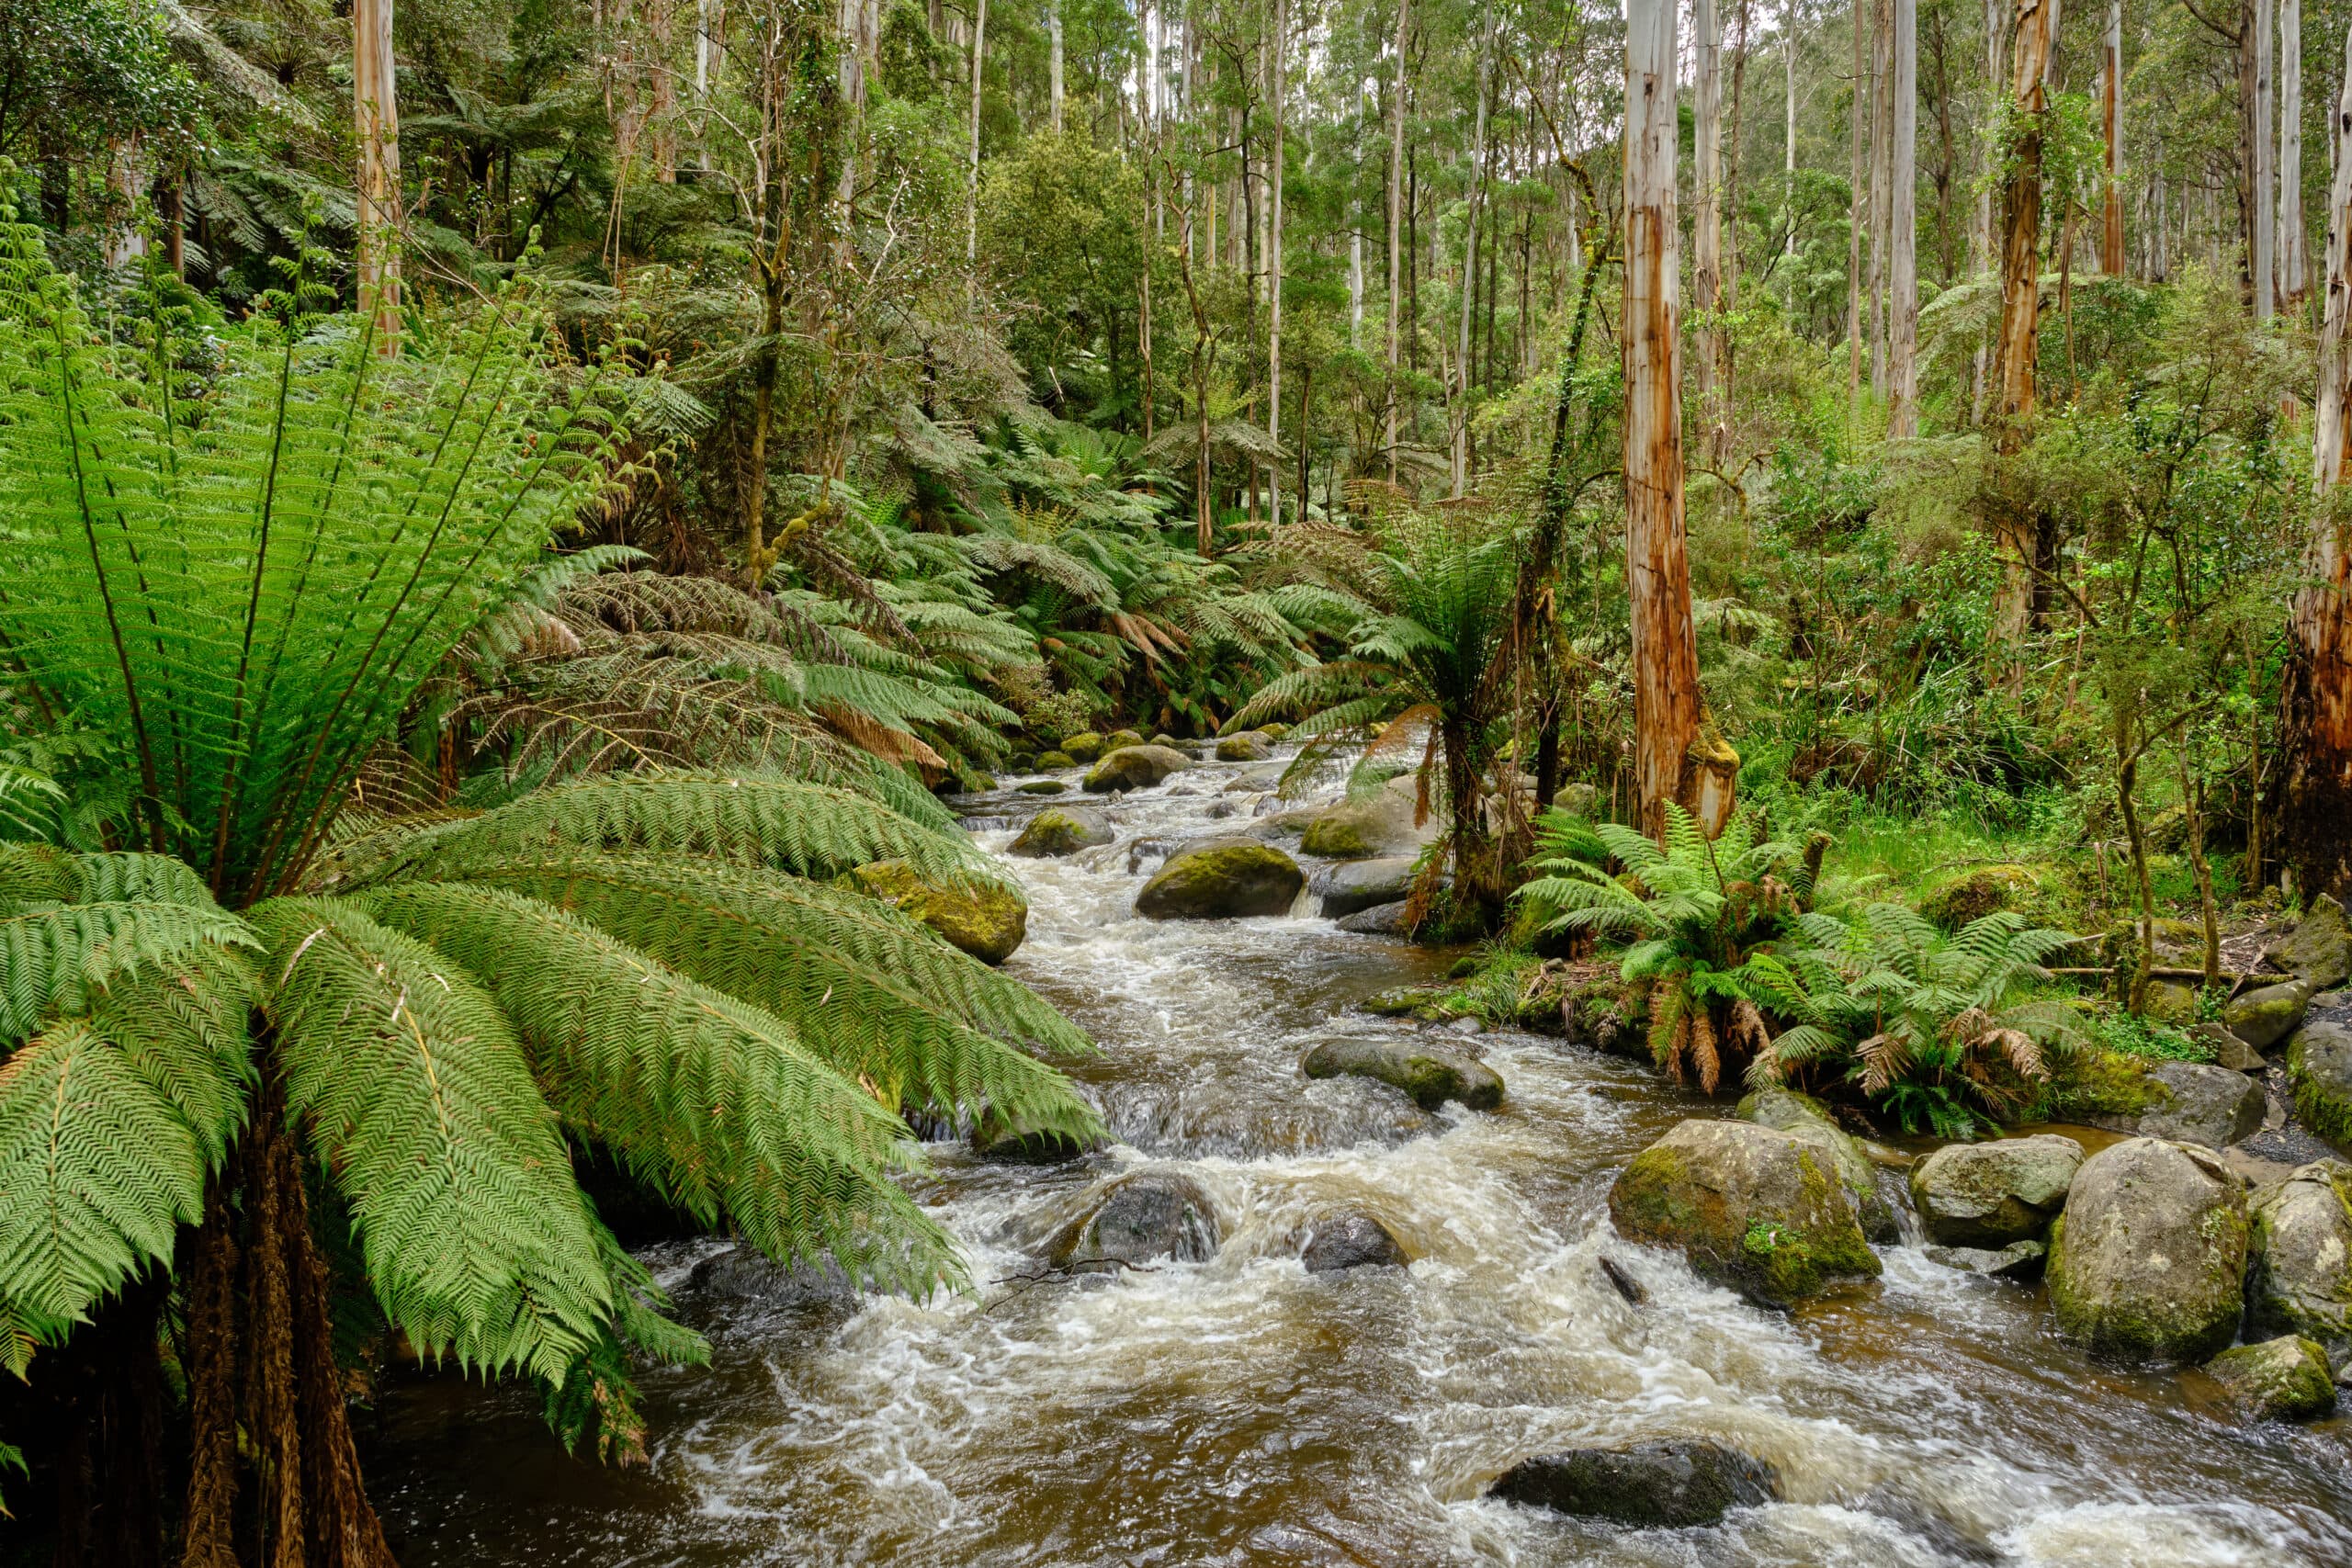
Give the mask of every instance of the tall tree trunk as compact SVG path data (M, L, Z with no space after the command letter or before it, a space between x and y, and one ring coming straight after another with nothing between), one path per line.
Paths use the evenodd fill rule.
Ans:
M1849 217L1848 300L1846 331L1849 351L1848 412L1850 428L1860 394L1863 351L1862 276L1863 238L1866 225L1867 131L1870 95L1865 65L1866 28L1862 0L1853 0L1849 7L1852 45L1849 190L1853 198Z
M1916 243L1917 39L1917 0L1893 0L1892 144L1890 191L1891 288L1890 316L1889 436L1897 440L1917 435L1918 422L1917 378L1916 358L1918 307Z
M1722 224L1723 173L1721 93L1721 24L1716 0L1691 0L1692 24L1693 203L1691 286L1701 343L1693 377L1699 401L1699 422L1703 446L1712 448L1714 433L1722 423L1719 339L1723 301Z
M2303 566L2304 586L2296 592L2290 607L2290 653L2282 696L2279 800L2271 814L2278 859L2290 865L2305 897L2324 892L2342 896L2352 871L2352 531L2342 502L2352 443L2352 30L2346 32L2345 85L2331 128L2335 161L2324 260L2325 276L2319 356L2314 455L2315 502Z
M1059 136L1064 130L1064 36L1060 0L1048 0L1047 10L1049 51L1048 65L1049 82L1049 126L1053 134Z
M2274 79L2271 0L2247 0L2245 22L2251 79L2250 123L2245 140L2248 162L2244 175L2248 192L2247 235L2247 265L2253 316L2257 322L2267 322L2275 313L2276 286L2274 246L2276 235L2276 194L2272 180L2272 117Z
M1488 0L1477 59L1478 92L1471 148L1473 164L1465 236L1452 410L1452 495L1464 496L1467 484L1473 332L1477 289L1476 278L1487 161L1486 135L1491 78L1488 58L1492 38L1493 0ZM1697 0L1703 6L1711 0Z
M967 260L972 291L977 295L977 205L979 174L985 25L987 17L987 0L978 0L970 54L970 101L967 215Z
M1270 168L1269 216L1266 257L1269 305L1269 435L1279 441L1281 411L1283 252L1283 247L1285 141L1285 57L1287 50L1286 7L1283 0L1274 0L1271 56L1270 86L1273 124ZM1279 460L1269 462L1269 515L1277 524L1283 514L1279 496Z
M370 320L375 354L387 358L398 353L401 324L401 266L398 240L401 213L395 71L392 49L393 0L353 0L355 130L358 144L356 216L359 311Z
M1397 394L1399 295L1402 283L1402 247L1407 217L1402 202L1402 180L1405 164L1406 70L1410 0L1399 0L1395 42L1396 72L1392 98L1392 141L1388 173L1388 254L1385 334L1385 442L1388 482L1393 486L1397 479Z
M1882 400L1887 396L1888 339L1887 288L1892 244L1893 59L1893 0L1873 0L1872 118L1871 174L1871 247L1868 277L1871 389Z
M1677 100L1677 0L1628 0L1625 160L1626 246L1622 335L1625 395L1623 467L1627 514L1627 563L1634 682L1635 775L1645 829L1660 831L1665 803L1679 799L1713 832L1728 813L1735 767L1693 768L1693 760L1716 763L1715 749L1699 749L1705 716L1699 680L1685 536L1679 355L1679 236L1676 212Z
M2003 189L2002 317L1996 354L1999 393L1994 447L2006 457L2024 449L2036 404L2041 175L2047 71L2059 0L2018 0L2013 58L2014 132L2007 161L2008 175ZM2038 528L2035 518L2005 505L1996 520L1996 544L2004 559L2004 578L1996 609L1996 637L2007 650L2014 650L2030 634Z
M2127 269L2122 197L2122 0L2109 0L2104 45L2104 64L2101 74L2101 114L2105 150L2100 271L2111 277L2120 277Z
M2301 0L2280 0L2278 17L2279 87L2278 199L2278 271L2281 301L2289 310L2300 312L2309 295L2311 284L2306 228L2301 199L2301 153L2302 150L2301 50Z
M1796 188L1796 73L1799 19L1797 0L1787 0L1782 44L1784 59L1784 111L1783 220L1786 227L1783 254L1788 264L1789 297L1793 304L1795 285L1793 262L1796 254L1795 192Z
M1711 344L1715 356L1716 418L1709 434L1708 460L1720 468L1729 461L1736 373L1736 343L1730 321L1737 312L1740 284L1738 237L1739 188L1743 159L1743 96L1753 0L1735 0L1724 134L1725 149L1721 196L1719 320Z
M1983 0L1987 105L1997 104L2002 95L2001 47L2007 8L2004 0ZM1979 183L1977 226L1978 251L1976 271L1993 273L2000 266L2000 244L1996 233L1992 168ZM1971 423L1981 426L1984 414L1988 380L1988 366L1993 356L1991 343L1981 340L1974 353ZM1987 148L1987 161L1996 164L1998 151Z

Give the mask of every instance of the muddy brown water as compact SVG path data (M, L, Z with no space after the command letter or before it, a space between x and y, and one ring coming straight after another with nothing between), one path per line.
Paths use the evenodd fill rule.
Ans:
M712 1365L648 1375L650 1464L616 1471L564 1456L525 1391L437 1379L390 1390L366 1441L369 1481L407 1568L715 1568L718 1565L1750 1565L2085 1564L2088 1568L2352 1564L2352 1428L2233 1426L2199 1375L2097 1369L2053 1337L2041 1292L1943 1270L1909 1247L1886 1247L1881 1284L1781 1316L1698 1282L1677 1258L1617 1243L1606 1221L1607 1187L1632 1155L1685 1114L1719 1114L1633 1065L1533 1036L1489 1033L1477 1042L1510 1088L1500 1113L1423 1115L1380 1085L1304 1080L1297 1059L1329 1034L1412 1029L1351 1010L1370 992L1430 974L1440 958L1307 917L1159 925L1132 917L1132 897L1158 857L1132 847L1243 826L1256 801L1221 790L1245 770L1208 763L1111 807L1122 842L1060 862L1007 862L1033 899L1028 941L1009 965L1091 1031L1103 1053L1076 1070L1122 1142L1077 1166L987 1166L941 1149L918 1195L966 1248L975 1291L922 1303L881 1298L828 1314L691 1288L692 1267L722 1243L669 1244L646 1255L714 1348ZM1787 1499L1700 1530L1634 1531L1482 1500L1486 1485L1519 1458L1553 1450L1668 1437L1720 1438L1776 1465ZM1015 1238L1114 1173L1178 1166L1214 1196L1225 1235L1214 1259L1046 1283ZM1410 1268L1310 1278L1296 1260L1303 1231L1340 1203L1378 1213L1417 1258ZM981 840L1000 852L1037 799L1008 793L978 802ZM1649 1300L1631 1306L1600 1272L1603 1250L1630 1265Z

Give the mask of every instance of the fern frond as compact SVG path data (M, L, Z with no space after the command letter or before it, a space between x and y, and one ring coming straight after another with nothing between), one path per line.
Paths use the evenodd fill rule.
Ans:
M109 986L194 961L204 950L254 946L254 938L243 921L209 903L200 906L174 902L119 901L22 907L0 917L0 1045L28 1036L50 1015L85 1012Z
M464 1365L557 1376L600 1335L614 1304L590 1218L555 1122L506 1018L469 976L424 944L373 921L359 906L339 899L278 898L255 907L251 919L266 941L270 1008L289 1113L306 1131L315 1155L354 1211L369 1282L388 1319L426 1352L455 1354Z

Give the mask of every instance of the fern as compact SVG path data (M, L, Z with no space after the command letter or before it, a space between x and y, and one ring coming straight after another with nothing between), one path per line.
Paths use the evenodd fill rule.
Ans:
M252 919L266 940L273 1016L289 1114L301 1119L319 1160L353 1207L370 1280L387 1317L421 1348L455 1354L464 1365L556 1375L597 1336L613 1305L593 1229L555 1124L507 1019L470 977L414 940L380 926L340 899L282 898L255 907Z

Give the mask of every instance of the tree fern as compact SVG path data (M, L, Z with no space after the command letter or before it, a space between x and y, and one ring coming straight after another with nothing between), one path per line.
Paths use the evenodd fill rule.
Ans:
M469 976L414 940L380 926L343 900L285 897L255 907L252 919L266 939L273 1018L289 1113L302 1120L320 1161L352 1204L371 1281L387 1317L424 1350L450 1352L466 1364L556 1373L594 1339L613 1305L591 1223L555 1124L507 1019Z

